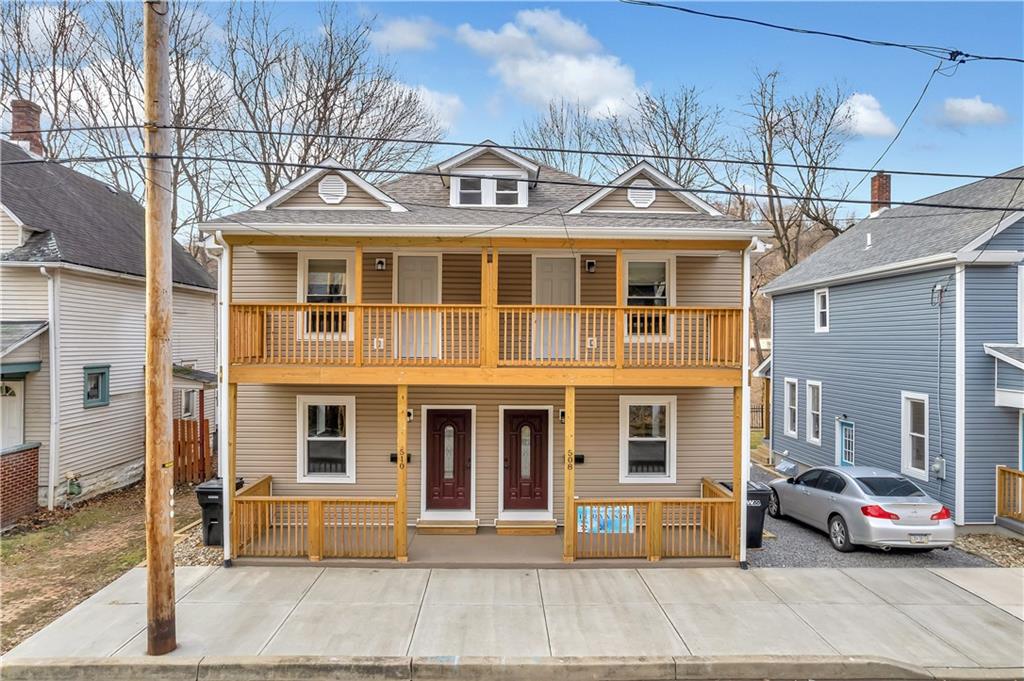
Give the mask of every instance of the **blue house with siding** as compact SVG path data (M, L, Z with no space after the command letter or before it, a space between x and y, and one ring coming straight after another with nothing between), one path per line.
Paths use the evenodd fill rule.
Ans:
M772 303L771 446L775 456L802 466L848 464L876 466L905 474L952 510L957 524L993 523L996 512L997 466L1020 471L1024 444L1024 166L993 178L974 182L922 200L918 203L980 207L976 209L917 206L888 207L888 175L872 177L872 214L764 288ZM1014 479L1002 488L1002 497L1020 517L1022 479L1009 470L1000 472Z

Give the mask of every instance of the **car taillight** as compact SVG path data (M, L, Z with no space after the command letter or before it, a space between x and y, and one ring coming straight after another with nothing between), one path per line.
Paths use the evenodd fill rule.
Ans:
M869 505L861 507L862 514L868 517L883 519L898 520L900 517L896 514L886 510L878 505Z
M951 515L949 509L944 506L942 506L939 511L931 515L931 520L941 520L950 519Z

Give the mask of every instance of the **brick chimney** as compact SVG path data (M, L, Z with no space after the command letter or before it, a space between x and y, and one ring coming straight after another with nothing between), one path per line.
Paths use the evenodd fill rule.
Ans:
M891 176L883 171L878 171L871 179L871 212L874 213L891 207Z
M10 139L15 142L27 142L29 151L42 157L44 151L40 131L40 121L41 107L30 100L16 99L11 101L12 121Z

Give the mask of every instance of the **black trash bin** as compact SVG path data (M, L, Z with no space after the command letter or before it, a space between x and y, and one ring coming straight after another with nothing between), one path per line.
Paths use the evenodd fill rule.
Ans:
M746 544L748 548L762 548L764 521L772 489L766 484L748 480L747 487L746 530ZM728 481L719 481L721 485L732 491L732 483Z
M221 477L216 477L197 485L196 492L199 505L202 511L202 531L203 541L206 546L223 546L222 528L223 520L223 483ZM242 477L236 477L235 490L244 486Z

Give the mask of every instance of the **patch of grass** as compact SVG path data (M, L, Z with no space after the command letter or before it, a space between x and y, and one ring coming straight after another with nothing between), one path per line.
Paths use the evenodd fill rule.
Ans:
M752 451L758 448L762 445L764 438L764 430L751 430L750 437L750 447Z

